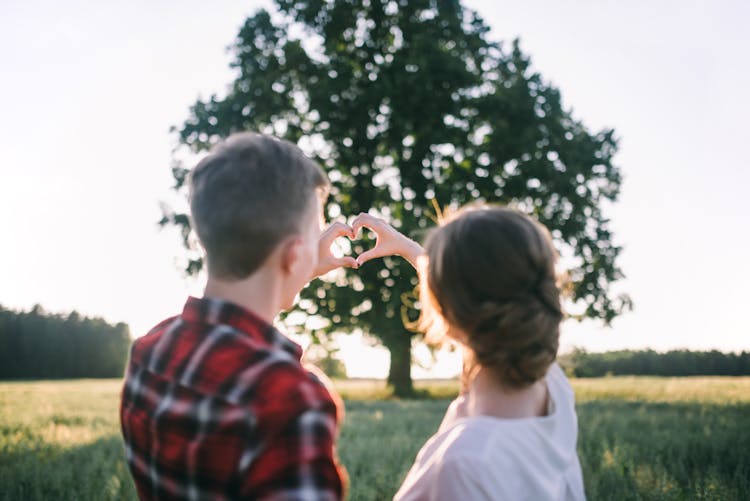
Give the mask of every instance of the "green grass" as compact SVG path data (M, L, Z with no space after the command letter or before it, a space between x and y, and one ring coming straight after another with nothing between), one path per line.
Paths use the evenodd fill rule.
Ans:
M727 405L738 404L750 404L750 377L672 377L668 378L633 376L611 377L572 380L578 403L594 400L609 400L633 402L688 403Z
M135 490L125 463L119 429L117 407L121 382L117 380L79 380L75 381L0 383L0 500L81 499L136 499Z
M572 381L577 393L580 432L579 449L589 499L747 499L750 492L750 378L657 378L617 377ZM75 499L135 499L135 491L123 458L117 411L120 382L115 380L83 380L77 381L0 383L0 500ZM388 395L382 382L349 381L336 383L346 401L347 413L339 441L339 454L351 477L351 500L387 499L394 493L422 443L435 431L450 397L458 390L455 382L432 382L416 388L441 399L403 400L375 400Z
M339 395L347 401L393 400L392 391L386 384L384 380L368 379L349 379L345 380L334 380L334 384ZM415 382L414 388L417 399L452 399L456 397L459 391L459 384L457 380L434 379L436 380L420 380Z

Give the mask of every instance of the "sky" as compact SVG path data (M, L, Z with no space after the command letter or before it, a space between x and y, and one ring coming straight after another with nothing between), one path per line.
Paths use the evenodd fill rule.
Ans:
M170 165L177 137L168 130L183 121L196 98L222 92L232 78L227 49L245 18L268 1L134 1L126 2L2 0L0 10L0 305L25 310L38 303L51 312L77 311L129 323L134 336L142 335L156 322L180 311L187 294L201 294L202 284L181 274L182 247L175 231L159 231L160 201L178 203L171 191ZM750 350L750 257L746 197L750 184L748 165L750 62L750 4L743 1L630 1L599 0L510 2L470 0L464 4L478 11L492 28L491 38L508 42L518 36L536 71L560 89L566 107L592 130L614 127L621 143L615 160L624 176L620 200L608 209L617 243L625 246L619 262L627 277L612 290L630 294L636 307L606 327L599 322L566 322L562 329L562 349L578 346L594 351L625 348ZM342 351L351 376L383 377L389 357L356 335L341 337ZM458 371L457 356L442 353L430 371L414 368L414 376L446 376Z

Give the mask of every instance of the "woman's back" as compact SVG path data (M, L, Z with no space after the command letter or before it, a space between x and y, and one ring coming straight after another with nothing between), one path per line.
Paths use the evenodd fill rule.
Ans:
M505 499L554 500L585 500L581 471L576 449L577 427L573 392L560 368L555 364L550 367L546 377L549 399L547 416L516 419L503 419L484 415L464 416L457 408L461 404L460 399L452 404L440 429L423 447L395 499L399 501L416 500L499 500Z

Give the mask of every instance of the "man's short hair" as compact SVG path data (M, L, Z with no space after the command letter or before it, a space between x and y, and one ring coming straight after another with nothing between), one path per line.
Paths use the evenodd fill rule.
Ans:
M305 156L298 147L289 142L257 133L239 133L231 136L217 146L196 165L190 176L190 207L193 226L206 253L209 274L219 278L240 279L247 277L259 268L277 245L285 238L301 231L303 223L314 205L315 197L327 194L330 185L325 173L317 163Z

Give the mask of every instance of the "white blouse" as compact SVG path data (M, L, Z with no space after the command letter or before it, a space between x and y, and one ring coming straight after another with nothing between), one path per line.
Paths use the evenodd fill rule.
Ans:
M577 418L574 405L574 392L558 364L552 364L546 376L549 399L548 415L541 417L504 419L488 416L461 417L461 408L465 403L462 396L452 402L438 431L422 448L401 487L394 497L394 501L414 501L419 500L442 501L507 500L585 500L581 469L576 449L577 433Z

